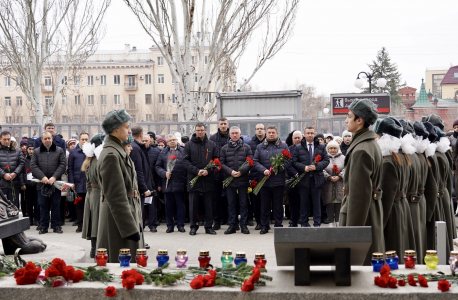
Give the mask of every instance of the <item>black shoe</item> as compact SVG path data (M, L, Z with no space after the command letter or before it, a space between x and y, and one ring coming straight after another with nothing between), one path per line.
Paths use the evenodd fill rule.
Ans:
M151 227L150 230L150 232L157 232L157 228L155 227Z
M48 233L48 229L46 228L40 228L39 232L40 236L41 234L45 234Z
M271 230L271 226L269 224L267 227L267 230Z
M205 228L205 233L207 234L214 235L218 234L211 228Z
M250 234L250 232L247 227L248 226L241 226L241 233L246 234Z
M239 224L235 225L235 230L238 231L240 230L240 226L238 225Z
M328 218L324 218L322 222L321 223L325 224L329 224L329 222Z
M263 227L259 224L257 224L255 228L255 230L261 230L262 228Z
M174 228L172 227L168 227L166 231L166 233L170 233L174 232Z
M63 233L62 229L60 226L58 227L53 228L53 232L55 233L59 233L59 234Z
M214 229L215 231L220 229L221 227L220 223L215 223L213 227L213 231Z
M76 230L76 233L78 233L82 232L82 227L80 227L78 226Z
M199 221L198 224L198 226L203 226L206 224L202 221Z
M291 224L287 227L298 227L298 225L296 224Z
M247 223L248 226L254 226L254 222L252 220L248 220Z
M192 227L189 233L191 235L196 235L197 229L199 228L193 227Z
M145 247L146 249L150 249L150 248L149 244L145 243Z
M236 233L236 230L234 226L229 226L225 232L224 231L225 236L227 234L231 234Z
M185 228L183 227L178 227L178 231L184 233L182 232L186 232Z
M267 234L268 233L268 229L266 228L262 228L260 232L260 234Z
M38 231L41 229L41 225L38 225L36 228L37 232Z
M72 223L72 226L78 226L77 222L76 221Z

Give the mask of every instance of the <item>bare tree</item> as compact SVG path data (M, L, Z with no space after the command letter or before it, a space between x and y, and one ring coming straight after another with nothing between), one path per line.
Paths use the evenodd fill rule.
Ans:
M320 117L322 112L326 105L327 97L323 94L317 96L316 87L312 85L301 84L297 87L302 91L302 98L301 96L302 104L302 118L310 118L314 121L312 126L316 126L317 122L317 118Z
M240 60L253 36L256 32L263 36L256 65L252 73L244 83L246 85L267 60L273 57L287 41L291 35L299 0L220 0L216 1L174 0L123 0L136 16L144 29L152 39L155 45L161 52L170 69L175 85L175 94L177 98L178 121L204 121L209 119L215 111L216 99L212 93L210 104L206 100L209 92L235 91L236 71ZM198 83L194 82L197 73Z
M96 8L91 0L0 0L0 43L1 61L0 74L11 78L15 81L32 105L37 123L42 124L53 119L53 110L56 104L58 96L67 88L66 82L62 81L67 73L70 77L77 72L88 57L94 53L99 42L104 33L102 21L111 0L101 0ZM52 93L53 97L46 118L43 107L42 90L42 74L48 74L51 78L44 90Z

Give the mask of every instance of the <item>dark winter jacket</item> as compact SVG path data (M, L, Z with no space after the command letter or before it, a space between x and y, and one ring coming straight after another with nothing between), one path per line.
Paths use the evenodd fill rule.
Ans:
M346 143L342 141L342 143L340 145L340 149L342 153L342 155L344 155L345 156L347 151L351 144L351 143L348 145L344 144Z
M32 182L34 181L27 180L27 174L28 174L27 170L28 168L30 173L31 171L31 162L32 156L27 155L26 159L25 160L23 175L24 179L23 179L27 188L36 188L37 184L37 182Z
M10 146L6 146L0 145L0 178L1 176L0 185L1 188L11 188L11 181L5 180L3 176L7 173L15 173L16 175L13 181L15 187L21 186L25 184L24 179L22 175L24 166L24 158L22 152L20 148L13 148ZM9 171L4 167L9 165Z
M253 156L254 156L258 145L262 143L264 141L266 137L264 136L265 137L261 140L258 139L256 135L255 135L246 143L250 146ZM249 175L250 180L258 180L258 174L255 168L251 168L250 173L250 177Z
M218 132L210 136L210 140L214 142L216 145L217 152L218 158L220 154L219 154L222 148L229 140L229 129L224 135L218 128ZM221 181L225 179L224 173L223 170L221 170L215 172L215 180L217 181Z
M199 170L204 169L210 161L218 157L218 152L216 144L205 136L203 141L194 134L193 134L190 141L185 145L184 149L185 151L183 161L187 171L187 180L188 192L207 192L214 191L215 187L214 183L215 179L214 173L212 169L208 169L208 176L200 176L200 177L192 188L191 188L189 183L194 177L198 175Z
M54 177L58 180L60 180L66 169L66 155L63 149L56 146L53 142L49 150L42 144L39 148L34 151L30 164L33 177L39 179L45 177L49 178ZM37 189L41 190L43 183L37 183Z
M247 157L253 159L252 152L250 146L244 143L243 139L240 139L240 141L235 147L230 141L225 145L222 148L220 152L220 161L222 165L222 170L225 174L227 179L231 174L232 171L238 171L239 167L245 162ZM235 177L229 185L228 187L238 188L241 187L249 187L249 172L251 168L249 165L242 170L241 171L241 177Z
M145 145L134 140L131 145L132 145L132 150L130 156L135 166L135 170L137 174L137 178L139 191L141 196L144 197L144 193L149 190L149 191L153 191L153 184L152 173L150 167L149 160L147 154Z
M304 177L298 184L299 187L309 187L310 176L313 176L315 181L315 186L319 188L323 187L324 183L324 176L323 171L329 164L329 158L324 144L320 144L316 138L314 141L314 149L313 158L320 154L321 160L316 166L316 171L309 171ZM299 175L305 172L305 167L310 164L310 158L308 148L308 143L304 138L299 145L297 145L292 159L294 168L296 169Z
M160 153L157 159L156 164L156 171L160 179L157 185L162 187L163 192L167 193L172 192L185 192L186 190L187 179L186 176L186 169L183 163L184 148L178 145L176 150L176 154L177 158L171 172L173 174L169 180L168 185L166 185L167 181L166 175L167 171L168 158L171 154L171 150L169 146L166 146Z
M153 179L153 183L154 181L155 185L160 186L161 179L158 175L158 174L156 170L156 163L160 153L161 153L162 149L162 148L157 145L157 143L153 143L155 144L149 146L146 150L149 161L150 167L150 169L152 173Z
M82 150L81 145L78 144L76 147L69 151L68 164L68 178L69 182L75 184L75 189L76 193L87 193L86 180L86 172L81 171L81 167L85 161L86 157Z
M56 146L61 147L64 151L65 153L66 149L66 144L65 140L61 138L58 136L54 136L53 138L53 142ZM39 148L42 144L42 142L41 138L38 138L34 140L34 149L35 149Z
M283 141L282 143L279 137L273 141L269 141L265 138L264 142L258 145L254 158L255 163L254 168L258 172L258 176L257 181L260 182L264 176L264 171L269 169L271 167L271 163L270 158L282 153L282 149L288 149L287 145ZM263 187L271 187L284 186L286 174L285 169L289 171L287 172L292 176L297 173L291 166L292 161L290 158L285 164L284 168L280 168L277 175L273 174L268 178Z

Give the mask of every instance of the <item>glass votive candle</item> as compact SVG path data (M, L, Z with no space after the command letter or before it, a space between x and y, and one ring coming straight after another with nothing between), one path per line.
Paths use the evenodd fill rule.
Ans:
M234 262L237 267L240 263L244 262L247 263L246 253L244 252L236 252L236 256Z
M233 255L231 250L227 250L229 251L223 251L222 253L221 260L223 269L224 268L228 268L232 267L232 263L234 259Z
M208 250L200 250L198 259L200 268L206 268L207 265L210 264L211 257Z
M118 258L121 267L129 267L130 265L131 256L130 249L128 248L121 248L119 252L119 256Z
M458 251L451 251L450 253L449 262L452 275L454 275L458 274Z
M437 269L437 265L439 260L437 255L437 251L435 250L427 250L426 252L426 256L424 257L424 261L426 265L426 269L429 270L435 270Z
M138 266L146 267L147 265L148 258L147 251L146 249L137 249L136 252L136 262Z
M380 271L382 267L385 263L383 256L383 253L375 252L372 254L372 258L371 263L373 267L373 272L380 272Z
M415 250L405 250L404 260L405 264L405 268L408 269L415 269L416 258L416 254Z
M177 254L176 255L175 260L177 263L177 268L186 268L186 264L188 260L188 258L186 250L177 250Z
M260 269L263 268L265 269L265 264L266 266L267 260L265 258L265 254L263 253L255 253L255 257L254 262L255 266Z
M158 267L163 267L169 260L168 251L166 250L158 250L158 254L156 258L158 263Z
M95 259L98 267L99 266L106 266L106 265L108 258L107 249L103 248L99 248L96 250L96 254Z
M392 250L386 252L386 263L389 265L392 270L397 270L398 268L399 258L397 255L396 251Z

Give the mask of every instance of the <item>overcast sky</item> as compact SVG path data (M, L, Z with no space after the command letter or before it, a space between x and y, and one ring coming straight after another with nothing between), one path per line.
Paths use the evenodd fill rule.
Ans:
M318 92L328 95L332 93L360 92L353 85L359 71L370 71L366 64L371 63L382 46L386 47L393 62L397 64L400 73L409 86L419 89L426 69L435 67L448 68L453 64L458 65L458 23L456 15L458 10L458 0L386 0L382 1L366 0L301 0L298 12L293 36L285 46L272 60L267 62L252 80L252 84L259 90L271 90L294 89L298 82L316 86ZM113 0L106 17L107 31L99 49L104 50L122 50L126 43L141 49L149 48L153 43L140 26L135 17L121 0ZM256 45L253 41L252 50L247 52L241 62L237 75L239 79L250 76L253 66L253 62L256 58Z

